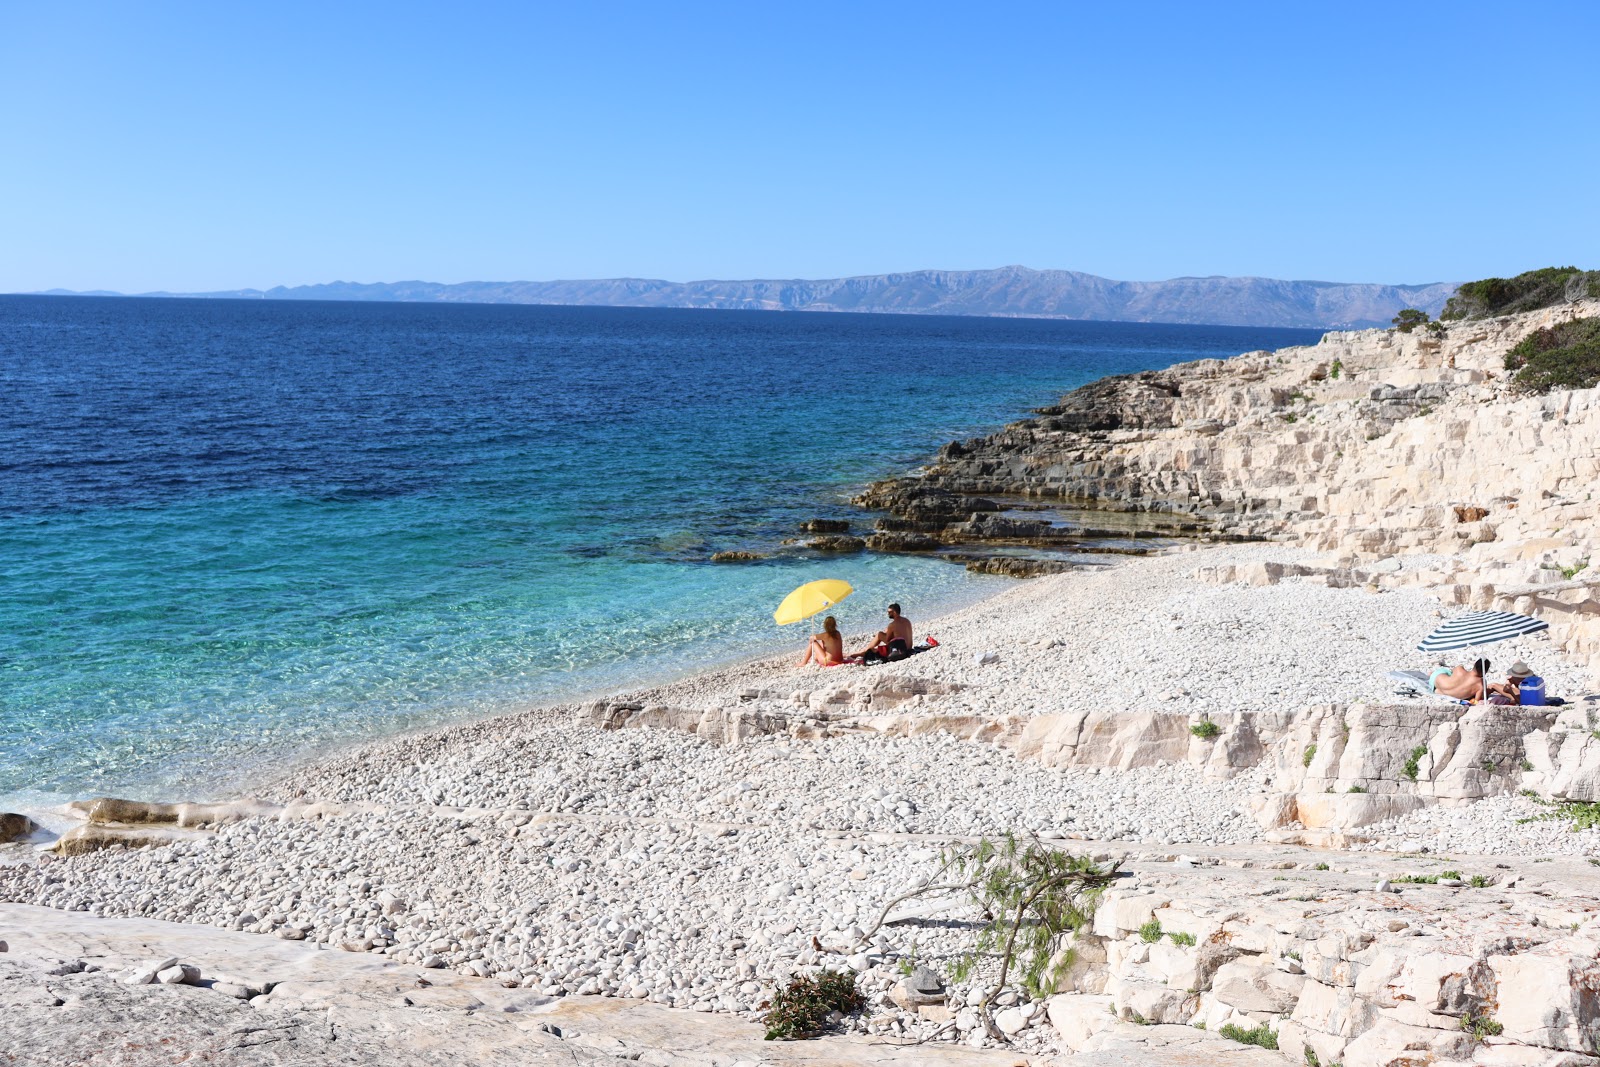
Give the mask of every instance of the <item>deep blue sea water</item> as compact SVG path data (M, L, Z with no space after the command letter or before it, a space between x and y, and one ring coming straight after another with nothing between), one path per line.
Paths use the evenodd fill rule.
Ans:
M1316 340L1314 331L934 317L505 306L0 297L0 806L32 807L100 793L179 800L227 790L253 765L355 739L592 692L799 644L803 629L776 627L769 613L789 588L817 577L846 577L859 591L836 612L849 631L871 627L890 598L923 619L1000 585L943 562L913 558L788 556L758 565L710 565L711 550L773 546L807 517L836 514L861 483L915 466L946 440L987 430L1098 376Z

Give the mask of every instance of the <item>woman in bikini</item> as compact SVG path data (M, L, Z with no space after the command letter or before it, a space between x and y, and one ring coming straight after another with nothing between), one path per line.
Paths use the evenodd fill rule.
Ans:
M824 667L838 665L843 662L843 643L835 618L829 615L824 619L822 632L814 635L810 638L805 654L796 666L803 666L813 662Z

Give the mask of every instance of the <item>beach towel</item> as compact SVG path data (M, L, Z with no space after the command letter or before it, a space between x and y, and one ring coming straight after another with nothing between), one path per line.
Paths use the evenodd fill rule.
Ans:
M1420 670L1396 670L1387 672L1385 677L1396 685L1394 691L1398 695L1414 697L1429 698L1453 704L1466 704L1467 701L1454 698L1434 692L1429 681L1428 673Z
M885 654L873 649L861 656L847 658L845 662L857 665L874 666L884 663L902 662L910 657L939 647L939 642L930 636L925 643L917 645L900 655ZM897 645L904 649L903 642L895 641L890 647Z

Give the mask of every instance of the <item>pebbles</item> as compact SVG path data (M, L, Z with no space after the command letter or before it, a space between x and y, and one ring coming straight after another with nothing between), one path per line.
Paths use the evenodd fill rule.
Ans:
M1266 766L1218 782L1186 762L1124 770L1057 770L939 732L898 739L858 732L807 740L778 733L723 747L678 730L600 730L560 707L388 741L296 771L269 789L274 799L331 802L319 819L248 817L154 850L118 849L0 869L0 899L201 924L384 957L545 993L620 996L691 1010L756 1014L792 975L816 967L857 970L874 1013L859 1024L890 1036L986 1042L973 1009L988 963L968 983L905 989L901 965L917 961L943 973L973 944L972 909L960 900L904 907L867 939L885 904L930 870L945 842L1023 831L1045 838L1189 846L1184 851L1259 841L1250 799L1266 790ZM1186 580L1200 552L1090 574L1041 579L938 623L943 648L893 669L961 690L911 697L898 712L1021 717L1084 707L1223 710L1347 701L1381 690L1381 675L1438 620L1432 599L1287 582L1274 586L1208 585ZM1537 806L1508 797L1458 809L1430 808L1378 829L1381 838L1465 851L1475 843L1526 840L1528 850L1592 851L1594 834L1571 835L1561 823L1517 823ZM772 697L875 676L745 663L628 698L639 706L756 707ZM1025 1047L1043 1047L1042 1011L1010 988L995 1023ZM152 960L137 972L148 982L193 982L178 960ZM1234 561L1274 558L1279 547L1240 546L1212 553ZM249 983L215 978L210 988L245 1001L261 994ZM973 659L993 645L1002 653L986 664Z
M1464 807L1431 807L1361 830L1362 835L1375 838L1374 847L1392 851L1417 851L1514 856L1600 856L1600 828L1573 830L1571 818L1562 818L1557 808L1520 796L1498 796L1484 799Z

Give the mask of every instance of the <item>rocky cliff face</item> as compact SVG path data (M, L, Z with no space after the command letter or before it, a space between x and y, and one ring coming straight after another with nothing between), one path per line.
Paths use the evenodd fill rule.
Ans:
M1437 332L1366 331L1329 333L1318 345L1178 365L1169 369L1101 380L988 437L949 444L923 473L874 485L856 502L888 513L879 530L891 535L908 528L941 544L984 541L1007 497L1059 502L1145 517L1162 532L1293 540L1324 554L1307 572L1346 582L1354 569L1377 588L1401 583L1433 586L1450 602L1536 613L1551 620L1561 645L1584 656L1600 656L1600 389L1519 396L1502 370L1504 354L1534 329L1600 313L1600 302L1589 300L1495 320L1454 323ZM1427 566L1390 566L1401 556L1426 558ZM897 547L880 537L875 548Z

